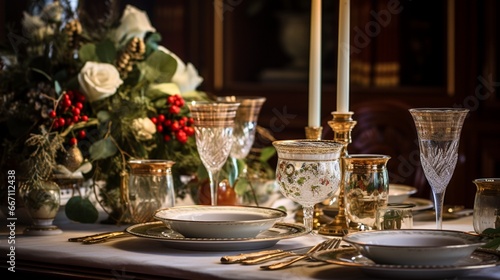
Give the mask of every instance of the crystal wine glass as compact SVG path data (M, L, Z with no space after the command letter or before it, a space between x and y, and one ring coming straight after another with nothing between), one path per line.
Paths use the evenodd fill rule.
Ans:
M465 118L469 110L457 108L418 108L408 110L413 118L415 123L419 141L420 155L420 160L426 177L432 189L434 202L437 229L442 229L442 210L445 192L454 171L458 157L459 140L462 126Z
M239 103L235 102L221 102L199 101L194 101L188 104L189 109L194 120L195 136L197 148L200 158L208 173L210 181L210 185L211 205L217 205L217 197L219 174L222 167L225 163L229 155L233 141L232 135L233 131L234 121Z
M276 180L283 195L291 200L301 204L303 211L303 221L307 232L312 232L313 228L314 205L334 195L339 187L341 176L340 164L339 160L342 148L342 144L334 141L324 140L304 140L290 140L274 141L273 144L277 151L278 155L278 159L276 171Z
M265 97L251 96L222 96L217 99L218 101L235 102L241 103L236 114L233 132L233 142L230 154L232 164L236 167L236 159L243 159L247 157L254 142L257 125L258 116L261 108L266 99ZM233 168L236 170L235 178L238 178L238 168Z

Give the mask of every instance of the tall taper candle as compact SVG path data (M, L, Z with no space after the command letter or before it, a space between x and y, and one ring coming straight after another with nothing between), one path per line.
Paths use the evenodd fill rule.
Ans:
M312 0L311 6L310 43L309 87L308 127L316 127L320 126L320 120L321 110L320 105L321 101L321 15L321 0Z
M337 112L341 113L345 113L349 111L349 70L350 40L349 35L350 37L350 0L339 0L339 28L338 59L337 82Z

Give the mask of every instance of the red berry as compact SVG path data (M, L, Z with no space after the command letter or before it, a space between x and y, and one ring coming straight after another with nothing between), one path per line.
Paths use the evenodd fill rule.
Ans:
M186 120L181 118L179 121L180 126L182 127L186 125Z
M194 124L194 120L192 117L188 119L188 123L186 124L190 125L193 125Z
M157 132L161 133L162 132L164 128L163 125L159 124L161 125L157 125L157 126L156 129L157 127Z
M155 124L159 123L158 122L158 119L155 117L151 117L150 120Z
M171 124L170 129L173 131L178 131L180 128L179 122L177 121L175 121Z
M176 99L175 105L180 107L184 106L185 102L183 98L179 96L178 95L177 101Z
M82 108L83 110L83 103L81 102L77 102L75 105L75 107L81 110Z
M175 135L176 135L176 139L183 144L187 142L187 137L186 133L182 130L178 130L180 131L177 131Z
M83 139L86 137L86 131L84 130L80 130L78 133L78 138Z
M176 97L174 96L176 95L172 95L167 98L167 103L170 104L175 104Z
M55 118L56 116L56 112L53 110L49 112L49 117L51 118Z
M58 120L54 120L52 125L53 129L57 130L59 127L59 121Z
M70 107L72 103L71 100L68 99L64 99L62 102L63 107L68 108Z
M63 94L63 99L70 99L71 96L67 93Z
M170 113L175 115L180 113L180 107L176 106L177 105L172 105L169 110L169 114Z
M157 117L158 121L161 123L163 123L165 120L165 116L163 114L159 114Z
M64 118L60 118L56 121L58 121L58 126L60 127L64 127L66 123L65 119Z
M74 107L72 110L73 115L78 116L79 116L81 112L79 108L78 107Z
M69 126L72 124L73 124L73 119L69 117L67 118L66 119L66 124L64 125Z
M193 127L186 127L188 126L184 127L184 130L187 136L191 136L195 134L195 131Z
M70 138L69 143L72 147L73 146L77 145L78 141L75 137L71 137L73 138Z
M171 140L171 139L170 135L164 135L164 137L163 137L165 142L167 142Z
M75 123L79 122L80 118L81 117L76 115L72 117L72 122Z
M80 117L81 121L85 122L88 121L88 116L84 115L83 115L81 116Z

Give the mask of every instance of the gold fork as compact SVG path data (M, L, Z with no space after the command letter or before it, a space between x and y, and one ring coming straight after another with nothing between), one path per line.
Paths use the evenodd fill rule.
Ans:
M292 264L304 259L308 258L314 254L315 252L336 248L340 245L341 241L342 240L337 238L334 238L327 240L316 245L303 255L300 256L287 261L275 263L269 265L265 265L260 267L262 269L271 270L275 270L284 268Z

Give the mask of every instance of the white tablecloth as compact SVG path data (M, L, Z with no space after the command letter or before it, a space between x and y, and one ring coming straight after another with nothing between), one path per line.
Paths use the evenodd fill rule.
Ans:
M273 271L262 271L257 265L223 264L219 263L221 256L240 252L208 252L171 249L154 240L134 237L128 237L112 240L105 243L90 245L68 242L68 238L82 236L107 231L122 230L125 226L94 224L79 224L64 220L58 220L58 226L63 230L62 234L50 236L26 236L18 232L15 236L15 250L16 260L21 263L40 263L53 264L57 267L75 266L87 271L98 270L108 272L110 276L119 278L136 273L144 273L157 276L185 279L286 279L290 280L299 279L371 279L357 268L313 263L291 267L283 270ZM308 235L290 239L280 240L273 248L287 249L316 244L325 237ZM478 270L471 270L461 277L456 279L500 279L500 266ZM444 222L444 229L467 231L472 231L472 216ZM9 252L8 233L2 233L0 244L1 251L5 254ZM415 222L415 228L435 228L434 222Z

